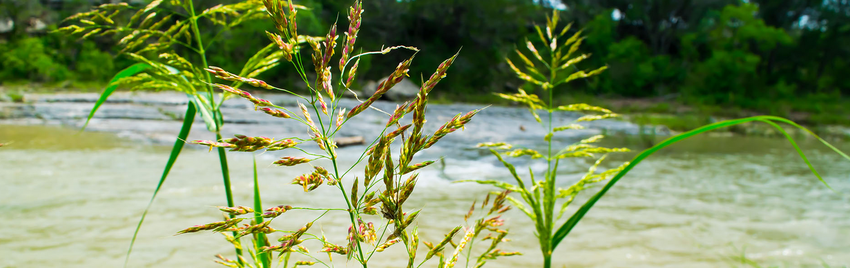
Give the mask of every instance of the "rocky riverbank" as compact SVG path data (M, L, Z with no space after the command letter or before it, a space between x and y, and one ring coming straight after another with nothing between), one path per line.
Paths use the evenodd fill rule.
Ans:
M85 130L90 131L113 132L137 142L162 145L171 144L180 128L188 100L184 94L176 93L116 92L97 112ZM63 93L59 94L25 94L19 102L0 102L0 125L59 125L81 128L98 97L99 93ZM475 117L465 130L448 136L443 144L452 143L457 146L468 147L481 142L513 140L511 141L536 140L545 134L526 109L507 107L487 107ZM254 110L254 105L244 99L230 99L222 107L225 125L222 134L226 136L237 134L260 135L278 138L303 136L309 131L306 127L293 120L274 118ZM569 132L559 136L567 142L600 133L635 135L645 133L667 134L667 130L663 127L649 129L621 120L601 120L585 124L587 129ZM343 137L364 136L368 140L380 132L387 116L377 111L368 110L350 121L338 136ZM456 114L485 107L484 105L466 104L431 104L429 108L429 115L425 131L433 131ZM260 97L297 111L297 97L275 94ZM196 118L189 140L211 138L202 119ZM561 124L567 124L582 115L575 113L562 113L556 117ZM374 106L385 111L392 111L397 103L379 100ZM342 99L339 104L349 110L359 103L354 99Z
M168 92L157 93L141 92L117 92L102 106L91 121L86 130L91 131L112 132L137 142L162 145L171 144L180 127L188 101L184 94ZM17 101L0 100L0 125L60 125L76 128L81 128L100 93L56 93L52 94L23 94ZM544 135L543 131L525 109L517 107L491 107L484 109L467 129L466 134L450 135L448 139L463 145L492 141L535 139ZM295 121L272 118L256 111L250 102L240 99L226 101L222 108L225 124L223 135L243 134L282 137L302 136L308 131ZM599 133L633 135L666 136L680 132L682 125L693 125L693 120L682 116L659 114L625 115L624 120L604 120L588 123L587 129L560 135L566 139L576 139ZM340 137L363 136L369 138L379 132L386 115L370 110L358 116L340 133ZM431 104L428 118L430 130L435 129L455 115L484 107L478 104ZM716 132L711 135L736 135L782 137L781 133L767 124L755 122L732 127L726 132ZM830 140L844 140L850 137L850 128L842 126L813 127L815 132ZM297 99L289 95L271 94L262 97L295 110ZM210 139L202 119L196 118L190 139ZM576 113L564 113L557 116L560 122L567 124L581 115ZM374 106L386 111L392 111L397 103L389 101L379 101ZM795 137L807 137L804 132L789 126L784 129ZM339 105L349 109L357 104L356 100L342 99ZM699 126L722 118L699 119Z

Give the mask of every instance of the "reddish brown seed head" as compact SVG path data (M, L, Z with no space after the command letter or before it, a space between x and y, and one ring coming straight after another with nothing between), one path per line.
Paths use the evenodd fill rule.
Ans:
M285 156L287 157L282 157L281 159L274 162L274 164L281 166L292 166L304 163L310 162L310 159L302 157L293 157Z

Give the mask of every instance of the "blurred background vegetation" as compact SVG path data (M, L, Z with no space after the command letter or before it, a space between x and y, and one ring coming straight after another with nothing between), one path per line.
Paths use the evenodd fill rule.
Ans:
M537 41L533 24L543 24L550 8L561 9L562 20L575 22L571 32L582 30L586 38L581 52L593 55L576 67L585 70L608 64L609 69L600 76L572 83L557 91L560 98L608 104L625 113L630 107L650 112L677 113L681 110L735 116L747 113L773 114L815 124L850 124L850 106L845 99L850 90L850 53L850 1L841 0L475 0L368 0L364 3L365 15L357 45L368 51L399 44L416 46L428 52L419 54L411 69L411 80L418 82L421 74L427 77L440 62L462 48L462 52L438 91L442 100L482 102L498 102L490 93L510 91L525 85L510 72L503 58L526 39ZM69 15L90 9L92 5L116 1L88 0L0 0L0 80L4 86L36 83L66 87L98 89L117 71L133 63L115 50L116 37L106 36L84 41L51 33ZM223 32L208 51L210 64L237 71L248 57L268 43L263 31L274 28L269 20L255 20ZM299 32L322 36L333 21L340 20L339 33L345 29L347 9L353 0L295 0L312 10L299 12ZM365 58L360 65L359 86L387 75L406 55L398 53L380 57ZM296 73L291 66L282 65L260 77L276 85L298 89ZM238 0L194 0L202 9ZM146 5L145 1L127 1L134 5ZM220 33L209 31L210 38Z

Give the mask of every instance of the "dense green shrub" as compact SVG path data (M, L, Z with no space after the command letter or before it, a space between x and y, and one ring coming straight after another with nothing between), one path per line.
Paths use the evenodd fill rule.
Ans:
M842 97L850 93L850 80L842 79L850 69L850 6L838 1L798 1L793 5L778 4L768 0L666 1L636 0L559 0L569 8L560 16L563 21L576 21L569 35L583 29L585 38L580 52L594 55L587 60L576 65L578 69L608 65L608 72L568 86L571 92L556 97L564 98L582 94L610 97L638 97L681 96L680 100L697 105L735 107L772 113L775 108L765 103L793 102L802 97L824 94L838 97L827 99L830 104L843 103ZM499 59L510 53L526 39L536 40L538 34L531 25L543 22L544 9L550 9L549 1L503 0L478 1L434 0L388 0L364 2L364 9L371 14L363 22L365 35L377 37L362 42L365 51L398 44L409 44L429 51L429 55L419 55L411 68L411 81L419 83L433 65L454 54L457 47L465 49L452 70L459 74L443 81L452 89L434 99L482 101L482 96L495 92L510 92L523 85ZM96 35L91 39L99 49L87 50L90 46L62 36L41 36L41 46L18 47L23 43L32 42L25 32L15 31L0 53L4 64L0 68L3 80L53 81L66 79L103 80L110 66L99 66L94 63L106 63L106 52L114 58L113 71L132 64L132 60L112 49L120 39ZM257 33L269 27L269 22L252 21L217 32L201 27L199 34L210 41L209 59L227 69L235 69L260 47L264 38ZM348 12L348 0L294 0L307 8L297 15L302 24L299 31L316 36ZM62 25L61 19L76 10L88 10L84 0L65 1L61 9L38 8L37 1L0 1L0 16L11 16L25 22L27 16L39 16L47 22ZM400 54L361 62L365 76L354 87L383 78L381 73L389 71L381 66L391 66L409 56ZM258 78L289 88L305 90L292 68L288 66L273 70ZM243 0L207 0L198 2L198 10L205 10L219 4L232 4ZM113 17L118 24L129 22L131 13ZM212 26L213 22L206 22L201 26ZM533 87L523 86L531 92Z
M69 69L62 63L54 60L57 56L57 52L45 46L42 39L36 38L26 38L5 45L0 52L0 63L3 67L0 70L0 76L4 81L11 80L61 81L69 79L72 75Z
M106 52L99 50L93 42L84 42L77 57L75 65L75 70L81 80L96 81L107 81L114 75L116 70L114 61L112 55Z

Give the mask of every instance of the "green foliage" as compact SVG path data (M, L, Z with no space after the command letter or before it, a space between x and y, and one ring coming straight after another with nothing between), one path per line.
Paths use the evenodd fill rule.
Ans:
M686 91L689 97L699 98L696 100L709 104L726 104L730 103L737 104L750 100L760 92L754 91L760 87L752 87L759 85L754 80L757 76L757 67L761 60L759 56L739 50L728 51L719 50L713 51L710 57L695 67L695 71L689 75Z
M23 102L24 95L20 92L9 92L5 94L10 98L10 100L13 102Z
M606 60L609 64L609 71L595 78L601 80L601 92L612 93L628 97L647 97L670 93L662 88L666 85L675 84L684 73L678 67L680 63L673 62L670 56L666 55L652 56L647 46L641 41L634 37L628 37L609 46Z
M608 97L676 97L690 105L707 105L740 108L766 113L798 111L771 107L768 103L793 102L799 98L819 94L836 94L840 98L830 99L827 106L837 107L850 91L850 80L842 78L850 69L850 6L838 1L790 0L774 1L761 0L677 1L623 0L588 1L583 0L561 0L569 8L561 15L585 30L586 39L581 52L594 55L577 68L609 64L609 71L580 83L570 85L570 94L582 93ZM474 101L482 94L511 90L525 83L510 77L510 68L499 60L514 49L516 43L536 35L530 24L543 19L539 11L550 8L547 1L503 0L480 1L417 0L413 1L370 1L363 7L373 15L363 21L365 35L378 37L363 41L363 49L375 50L396 44L409 44L432 52L421 56L411 67L411 79L418 83L430 67L454 53L453 47L473 48L463 54L454 69L459 75L445 79L452 89L437 98ZM223 18L233 10L220 9L211 20L202 20L198 32L208 47L205 52L208 60L225 69L234 70L253 55L245 51L257 51L263 47L263 39L255 34L271 25L267 21L252 20L262 13L248 12L245 20ZM84 53L83 43L55 42L57 37L44 41L46 54L69 71L61 71L60 67L25 68L14 77L4 79L43 81L62 79L99 80L105 83L106 77L91 64L105 57L99 54ZM295 3L308 7L297 14L301 32L310 35L322 35L324 29L347 13L347 0L300 0ZM16 25L27 25L30 15L51 23L86 6L82 0L65 3L60 10L52 11L34 1L2 1L0 12L16 21ZM300 92L307 92L291 66L282 66L257 77ZM109 38L98 33L88 37L99 48L122 47L127 44L116 45L123 38ZM390 66L407 55L387 55L361 66ZM239 1L231 0L199 1L199 11L221 4L226 6ZM109 18L117 24L126 24L134 15L123 12ZM388 70L364 71L364 82L383 78L380 74ZM9 45L27 36L22 27L16 27ZM119 54L114 65L116 70L133 64ZM150 27L168 14L160 12L148 21ZM164 23L169 26L182 18L177 14ZM184 57L193 62L201 61L193 52ZM45 78L43 69L58 69L59 73L50 72ZM163 1L159 8L168 7L171 1ZM134 24L146 18L138 16Z
M674 131L688 131L710 123L711 119L710 117L699 115L663 115L641 114L634 115L631 121L640 125L651 125L649 126L661 125L665 126Z
M0 70L0 77L4 80L25 80L50 81L62 81L70 78L72 74L68 68L61 63L54 60L56 56L57 52L45 46L41 38L24 38L12 43L3 45L0 49L0 63L3 67Z
M75 65L75 70L79 78L86 81L107 81L115 72L115 64L112 55L97 48L95 43L91 42L84 42Z
M520 79L537 86L549 96L544 100L521 89L516 94L498 94L505 99L525 104L536 120L548 132L542 139L548 143L548 151L540 152L530 148L524 148L501 142L479 144L479 147L490 147L490 150L509 171L516 184L492 180L476 180L477 183L492 185L507 191L516 192L521 198L508 197L510 202L533 221L544 262L544 267L551 267L553 252L560 241L555 231L559 220L578 194L596 184L603 182L623 167L617 168L597 173L596 171L607 153L628 151L624 148L605 148L594 145L604 137L600 135L585 139L560 149L554 148L553 138L558 132L585 128L581 123L619 116L606 109L586 104L577 104L558 106L554 101L554 91L561 85L576 80L594 76L604 71L606 67L585 71L575 68L576 64L588 58L588 54L576 55L583 40L580 31L572 35L566 35L571 25L558 29L558 10L548 19L545 28L535 26L539 39L544 45L540 52L531 41L527 41L527 52L516 51L524 69L518 68L511 59L506 59L508 64ZM568 188L558 187L557 179L560 160L565 158L586 158L597 159L586 175ZM545 161L548 169L535 179L535 171L529 168L529 178L525 179L504 156L510 156L515 158L529 156L532 160ZM556 126L553 114L558 111L569 111L591 113L575 120L566 125ZM537 111L545 112L545 120Z
M767 61L757 52L772 50L781 45L787 45L791 43L791 37L781 29L765 25L763 20L757 18L758 7L752 4L743 4L739 6L728 5L718 15L716 24L709 25L707 34L708 38L705 44L710 50L710 54L693 68L688 76L684 89L687 98L707 104L732 104L744 107L754 107L753 99L765 98L770 99L778 95L776 91L766 89L775 87L766 78L764 68ZM788 85L783 82L777 86L782 87L779 94L788 94ZM691 45L695 37L690 37L684 41ZM693 56L696 52L688 53Z

